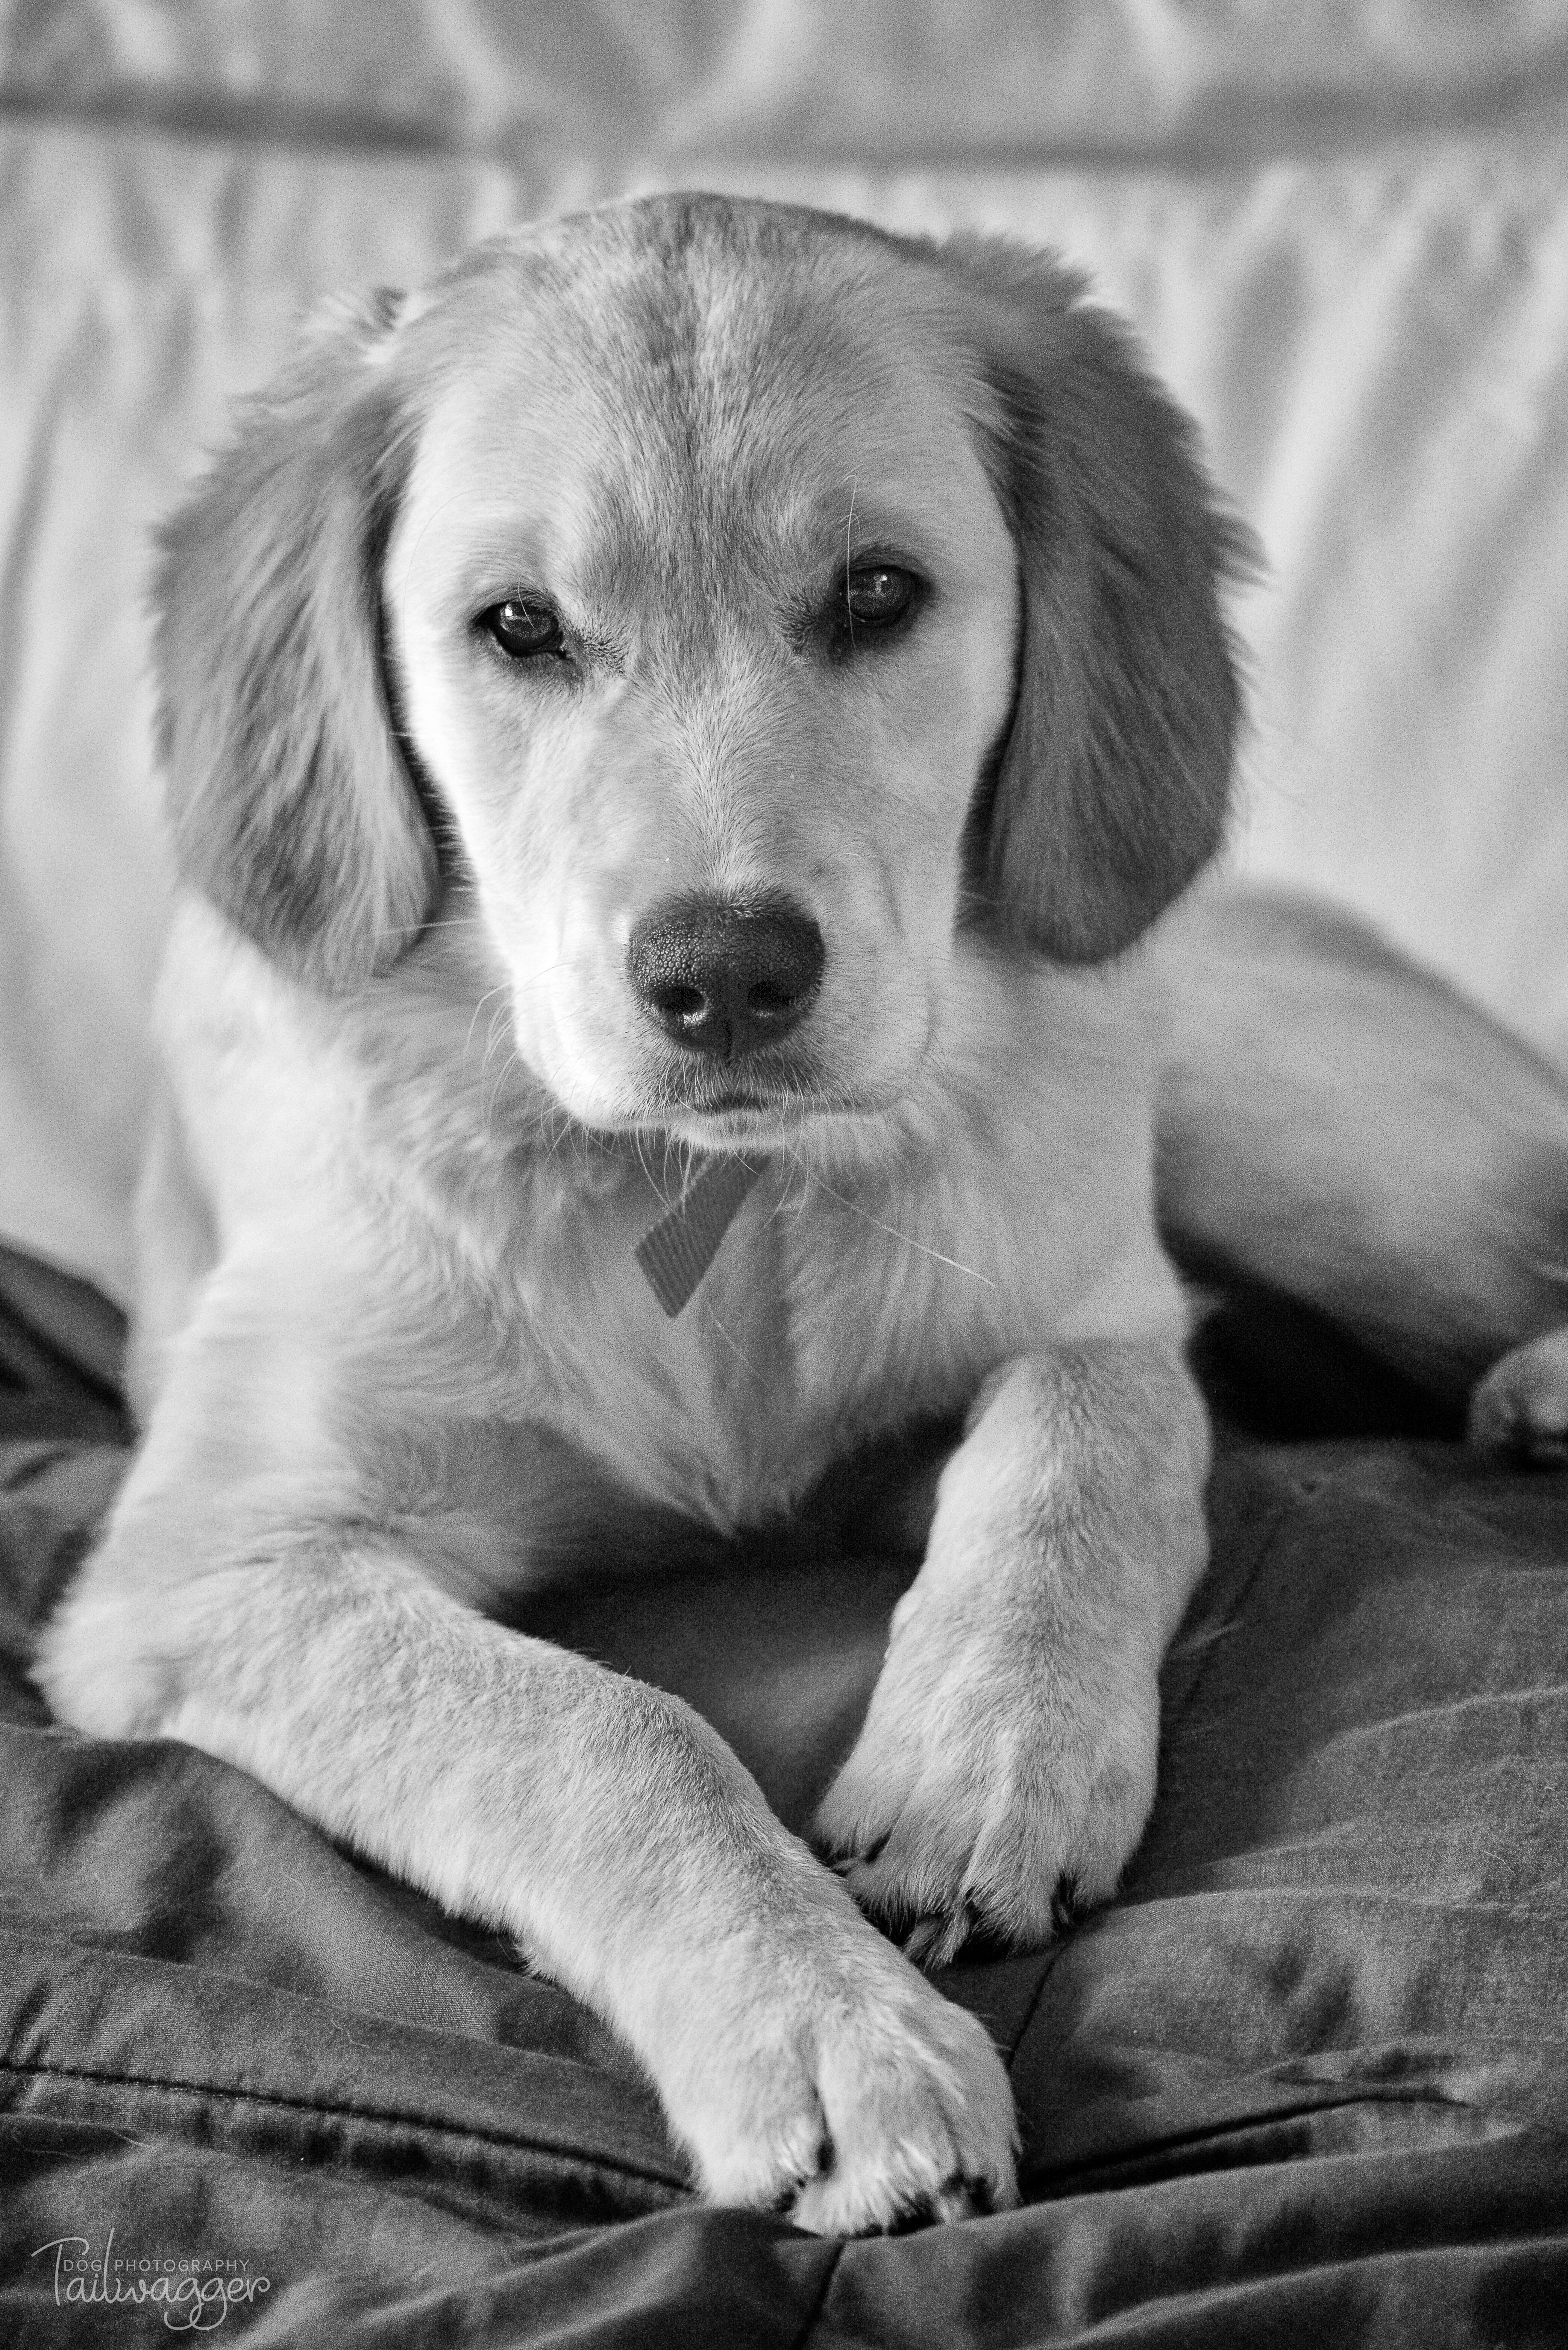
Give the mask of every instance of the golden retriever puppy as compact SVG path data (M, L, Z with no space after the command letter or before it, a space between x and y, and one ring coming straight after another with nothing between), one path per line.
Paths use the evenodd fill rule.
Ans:
M1168 1103L1163 1179L1175 1213L1239 1193L1235 1261L1251 1262L1251 1175L1222 1146L1242 1061L1260 1083L1257 1154L1288 1230L1336 1097L1332 1051L1294 1095L1278 1072L1253 963L1274 949L1195 920L1153 952L1132 946L1213 853L1225 814L1238 699L1217 590L1240 546L1204 487L1186 426L1075 280L1049 261L984 243L925 245L810 212L676 196L527 229L489 244L418 296L380 296L318 324L166 535L158 639L170 812L185 882L157 1013L168 1079L144 1189L134 1378L147 1435L103 1539L47 1636L38 1675L61 1719L99 1734L182 1739L248 1769L323 1827L461 1912L506 1929L638 2052L706 2194L843 2232L1006 2204L1015 2192L1009 2086L988 2036L910 1963L948 1960L975 1927L1021 1944L1047 1938L1059 1903L1109 1894L1153 1802L1159 1661L1205 1562L1206 1417L1183 1357L1188 1309L1155 1225L1156 1100ZM961 1428L866 1722L819 1814L820 1860L777 1823L737 1759L684 1704L490 1620L535 1581L784 1518L858 1444L940 1419ZM1462 1376L1563 1317L1546 1276L1513 1284ZM1530 1136L1563 1154L1562 1095L1535 1070ZM1332 1182L1305 1289L1338 1266ZM1423 1178L1387 1218L1419 1257ZM1184 985L1211 1024L1171 1013Z

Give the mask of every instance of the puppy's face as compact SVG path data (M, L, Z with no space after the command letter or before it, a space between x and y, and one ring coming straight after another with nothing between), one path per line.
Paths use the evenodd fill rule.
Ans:
M480 251L413 301L379 296L321 319L163 536L158 643L170 811L184 874L296 978L325 990L363 989L398 962L438 910L442 879L427 804L456 836L524 1058L573 1115L597 1126L660 1127L716 1148L890 1104L909 1088L932 1041L961 916L1007 951L1094 962L1132 940L1213 851L1224 815L1237 698L1215 588L1238 546L1210 503L1185 424L1075 281L1047 258L981 243L936 248L805 211L673 195L521 232Z
M405 725L467 852L483 919L507 975L517 1049L571 1113L596 1127L653 1124L709 1143L763 1139L806 1117L881 1107L905 1092L931 1037L958 913L961 834L984 759L1008 716L1018 630L1018 554L964 410L979 397L912 273L895 262L759 272L722 248L675 270L666 250L580 252L570 271L504 255L405 329L431 354L431 394L382 573L389 639Z

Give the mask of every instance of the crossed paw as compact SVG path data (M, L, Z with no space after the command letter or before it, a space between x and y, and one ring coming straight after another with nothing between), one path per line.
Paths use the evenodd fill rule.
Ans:
M857 1913L831 1877L813 1867L818 1882L735 1940L707 1951L707 1996L697 2012L681 2008L678 2036L659 2074L668 2108L712 2200L777 2210L810 2232L848 2235L1002 2209L1016 2201L1013 2106L1004 2065L981 2022L925 1981Z

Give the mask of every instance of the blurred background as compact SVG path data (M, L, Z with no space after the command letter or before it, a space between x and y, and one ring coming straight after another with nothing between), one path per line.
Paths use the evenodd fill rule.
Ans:
M473 238L534 214L681 183L819 203L909 230L986 229L1052 245L1087 269L1201 424L1214 475L1264 543L1271 572L1234 606L1251 683L1233 867L1317 888L1358 909L1568 1064L1568 6L1563 0L0 0L0 1233L127 1294L129 1202L148 1087L144 1020L170 884L158 824L144 598L150 531L223 431L226 404L273 369L302 310L332 289L418 280Z

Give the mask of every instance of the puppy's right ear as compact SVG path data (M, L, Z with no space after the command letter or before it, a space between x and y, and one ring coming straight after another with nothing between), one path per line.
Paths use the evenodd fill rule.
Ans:
M435 898L437 851L394 736L380 660L379 571L409 443L386 357L397 298L380 294L317 322L269 390L241 410L236 437L162 534L156 585L161 743L178 861L185 876L271 955L318 986L341 990L382 970L412 942Z

